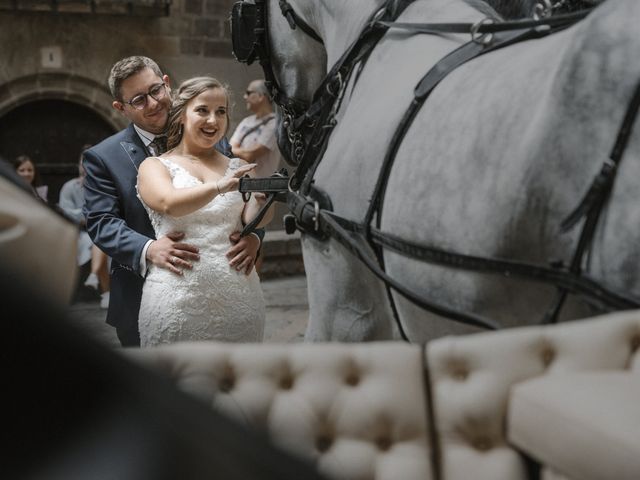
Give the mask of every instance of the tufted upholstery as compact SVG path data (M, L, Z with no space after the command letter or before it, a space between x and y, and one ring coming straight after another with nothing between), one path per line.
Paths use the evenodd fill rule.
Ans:
M179 344L142 350L128 350L126 354L169 376L179 387L246 424L267 431L276 444L316 462L322 472L334 478L396 480L427 479L517 480L530 478L531 464L523 453L541 463L541 480L602 479L615 467L621 478L640 478L640 411L638 407L640 395L640 311L635 311L543 327L523 327L496 332L444 338L430 342L424 352L417 346L398 343L269 345L205 343ZM596 437L611 438L625 446L612 454ZM556 428L565 416L571 415L570 427ZM583 432L598 427L593 439ZM581 402L580 391L590 400ZM428 382L425 395L425 363Z
M507 441L507 409L512 386L543 375L567 375L576 372L630 370L634 376L640 372L640 358L637 352L640 344L640 315L636 312L624 312L597 318L544 327L527 327L460 337L448 337L431 342L427 347L427 360L430 376L436 435L439 440L441 477L447 480L468 479L471 471L475 479L505 480L527 479L526 461ZM544 476L554 479L554 473L545 470Z
M169 376L179 387L246 424L267 430L275 443L292 452L316 462L320 471L334 478L357 479L425 480L431 478L425 391L423 381L422 351L419 347L398 343L299 345L237 345L217 343L183 343L143 350L128 350L127 355Z

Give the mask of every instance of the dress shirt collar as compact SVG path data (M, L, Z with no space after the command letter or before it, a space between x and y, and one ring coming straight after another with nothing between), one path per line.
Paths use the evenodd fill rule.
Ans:
M142 141L146 149L147 148L148 148L150 143L155 139L156 135L156 134L151 133L144 130L134 124L134 128L136 132Z

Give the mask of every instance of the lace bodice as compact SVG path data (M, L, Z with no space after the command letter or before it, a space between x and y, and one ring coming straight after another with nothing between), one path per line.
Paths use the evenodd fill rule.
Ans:
M219 195L206 205L193 213L179 217L173 217L154 211L141 200L148 213L157 238L173 231L185 232L184 241L199 248L200 260L194 263L193 270L185 270L181 277L165 269L151 265L145 281L139 319L142 346L186 340L260 341L263 335L265 310L262 293L255 270L248 276L236 271L229 266L226 254L231 246L229 235L241 229L241 217L244 205L240 192L229 192L223 195ZM181 166L169 160L158 157L168 170L175 188L187 188L203 183ZM244 161L231 158L225 176L229 175Z
M138 193L138 197L142 202L149 216L157 238L163 236L172 231L183 231L189 239L189 243L195 244L200 248L215 244L224 237L226 242L232 232L241 228L241 216L244 204L240 192L229 192L223 195L218 195L208 204L195 212L181 217L171 217L155 211L146 205ZM183 167L165 158L157 157L166 166L172 178L174 187L183 188L202 184L202 182ZM229 160L229 165L225 174L226 177L243 163L242 159L234 158Z

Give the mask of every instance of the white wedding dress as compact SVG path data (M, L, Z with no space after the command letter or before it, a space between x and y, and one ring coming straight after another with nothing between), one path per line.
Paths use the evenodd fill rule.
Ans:
M265 305L258 277L254 269L248 276L231 268L225 255L231 245L228 235L241 229L241 215L244 205L240 192L230 192L222 196L218 195L207 205L193 213L176 218L153 211L143 202L158 238L172 231L181 231L185 233L184 241L199 247L200 260L193 262L193 270L185 269L183 276L179 276L166 269L150 266L144 285L139 317L141 347L181 341L210 340L237 342L259 342L263 339L265 316ZM182 167L166 159L159 158L170 172L174 187L183 188L202 183ZM243 160L231 158L226 175L239 166Z

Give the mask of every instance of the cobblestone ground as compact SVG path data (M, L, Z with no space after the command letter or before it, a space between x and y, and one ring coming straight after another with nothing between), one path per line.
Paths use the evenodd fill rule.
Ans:
M302 342L307 323L308 311L306 278L302 276L291 277L263 280L262 285L267 306L265 332L265 343L285 343ZM100 341L110 346L119 347L114 328L105 323L106 310L101 309L97 299L85 299L75 302L70 308L70 317L73 322L86 330Z

